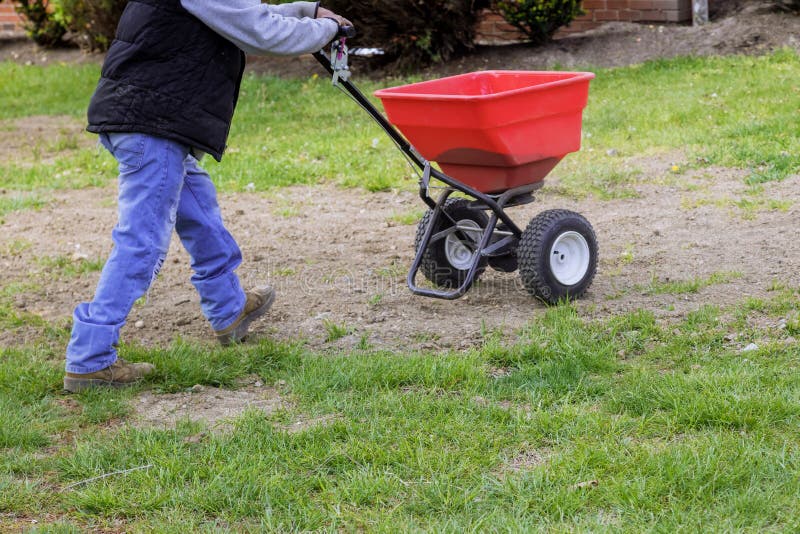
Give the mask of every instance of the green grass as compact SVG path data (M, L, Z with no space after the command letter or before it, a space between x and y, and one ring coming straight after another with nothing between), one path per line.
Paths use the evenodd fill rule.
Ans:
M390 224L405 225L418 225L424 215L424 211L421 209L413 209L405 212L397 212L387 217L386 221Z
M237 418L231 432L201 434L204 425L183 423L172 430L139 429L126 425L138 389L65 396L60 395L61 355L43 346L5 349L0 360L0 403L5 417L0 432L0 509L35 518L43 511L58 516L60 528L101 528L116 524L133 531L238 530L510 531L546 529L591 531L760 530L789 531L797 529L796 498L800 488L800 453L796 431L800 418L800 348L785 332L749 326L752 315L782 317L800 312L800 292L782 289L768 301L747 301L732 309L702 308L677 324L660 325L649 312L640 311L602 321L585 321L569 305L551 308L509 345L489 333L482 346L467 352L397 354L371 350L328 355L272 342L225 349L180 342L161 350L126 345L120 349L127 359L155 361L160 371L145 387L165 392L183 391L195 384L234 387L238 378L256 374L267 383L278 383L293 406L269 415L252 410ZM298 432L283 431L283 423L300 414L327 420ZM755 340L760 349L744 353L740 347ZM118 473L99 480L83 482L107 473Z
M30 209L40 209L46 202L40 197L36 195L15 195L5 196L0 196L0 217L12 212Z
M322 321L326 334L326 342L332 342L342 338L352 333L352 328L343 323L341 324L331 320L326 319Z
M741 273L735 272L718 272L712 274L705 278L696 277L688 280L674 280L662 281L655 278L645 287L638 287L634 288L647 294L679 294L696 293L702 289L714 285L728 283L736 279L741 278Z
M748 170L747 183L756 184L779 180L800 171L800 137L791 125L800 85L800 59L795 51L786 50L764 57L683 58L653 61L631 67L598 71L591 85L589 102L584 114L582 151L566 158L554 172L562 178L559 188L565 194L578 197L590 193L601 199L636 197L636 183L670 180L671 175L681 174L688 169L714 165ZM636 163L635 158L672 154L679 150L686 159L646 173Z
M44 270L50 274L55 274L67 277L76 277L87 273L101 271L105 263L105 259L96 259L74 258L63 256L49 256L39 258L38 257L37 262Z
M646 174L631 159L684 150L686 161L674 163L679 170L712 164L749 170L747 181L754 184L779 180L800 170L800 139L795 126L796 104L800 83L800 56L786 49L765 57L684 58L655 61L627 68L597 69L584 117L583 151L569 156L556 170L565 194L597 194L601 199L636 196L634 185L640 181L664 179L650 172ZM265 190L282 185L327 182L370 190L414 187L413 175L398 150L366 114L331 86L328 80L310 71L308 80L289 81L252 75L246 75L229 142L229 150L221 165L208 158L204 162L223 191ZM0 79L15 81L0 85L0 120L40 114L64 114L82 118L99 72L96 65L21 66L7 62L0 64ZM114 164L109 156L94 149L80 149L76 143L63 143L63 150L53 163L38 162L31 166L0 164L0 185L8 189L23 190L101 185L114 177ZM365 95L386 84L358 80ZM676 174L668 165L662 174Z

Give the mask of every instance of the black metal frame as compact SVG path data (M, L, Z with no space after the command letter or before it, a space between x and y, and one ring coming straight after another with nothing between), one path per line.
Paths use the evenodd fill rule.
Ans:
M503 255L515 250L523 232L505 212L505 208L530 203L533 199L531 193L542 186L542 182L529 184L507 190L499 194L486 194L466 185L434 168L402 135L347 77L339 77L335 83L341 87L358 103L387 134L410 161L423 171L419 183L419 197L433 211L407 277L407 285L414 294L450 300L459 298L467 292L475 280L482 258ZM482 234L470 267L460 286L451 290L422 288L416 285L415 279L423 260L423 255L430 244L446 237L455 232L464 244L468 245L472 241L456 227L456 223L443 209L446 201L456 190L474 199L469 205L470 209L491 211L489 222ZM321 51L313 55L331 75L336 76L331 59ZM447 185L435 201L430 194L430 180L435 179ZM442 215L449 218L453 226L433 235L436 223ZM499 221L504 225L505 237L492 240Z

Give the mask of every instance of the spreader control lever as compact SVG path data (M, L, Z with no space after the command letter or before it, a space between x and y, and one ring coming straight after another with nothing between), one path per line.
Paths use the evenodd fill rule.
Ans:
M339 80L348 81L351 73L349 69L348 60L348 49L346 45L346 38L343 37L332 42L330 57L331 67L333 72L332 81L334 86L338 85Z

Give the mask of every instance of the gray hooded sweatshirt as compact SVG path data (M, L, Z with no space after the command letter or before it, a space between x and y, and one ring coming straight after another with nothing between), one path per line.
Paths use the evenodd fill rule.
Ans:
M182 7L200 20L214 31L237 46L247 54L260 55L274 54L290 56L316 52L333 40L338 30L338 22L329 18L314 19L318 3L302 1L278 5L263 4L258 0L181 0Z

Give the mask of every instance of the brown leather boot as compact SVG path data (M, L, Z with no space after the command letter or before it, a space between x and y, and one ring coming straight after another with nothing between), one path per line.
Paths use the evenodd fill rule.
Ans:
M130 363L119 357L112 365L106 368L92 373L82 374L67 372L64 378L64 390L74 393L96 387L113 387L117 388L131 385L155 370L154 365L147 363Z
M246 302L243 310L235 321L229 326L223 330L215 331L218 340L224 346L243 341L246 337L248 332L249 326L254 320L262 316L269 310L275 299L275 290L268 286L253 289L246 292Z

